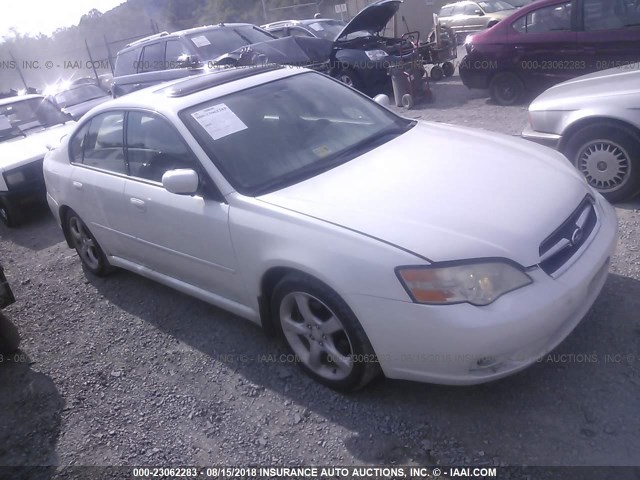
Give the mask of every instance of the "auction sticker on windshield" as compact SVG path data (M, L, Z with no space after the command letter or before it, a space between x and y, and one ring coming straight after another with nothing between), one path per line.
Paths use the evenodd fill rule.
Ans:
M236 114L223 103L192 113L192 117L197 121L214 140L220 139L248 128Z
M211 44L207 37L203 35L195 37L192 38L192 42L198 47L203 47L207 46Z

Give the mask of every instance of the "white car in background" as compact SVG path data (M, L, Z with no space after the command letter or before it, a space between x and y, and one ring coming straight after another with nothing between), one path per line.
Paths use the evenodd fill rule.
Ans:
M74 132L44 159L49 206L88 271L101 276L114 267L126 268L282 333L300 366L315 379L335 389L352 390L361 387L382 371L387 377L448 384L473 384L497 379L521 370L558 345L584 317L602 289L616 241L617 223L614 210L559 153L509 136L403 119L365 96L331 78L309 70L266 67L215 72L146 89L98 107L81 120ZM429 152L448 151L446 158Z
M588 181L590 185L611 201L627 200L640 193L640 64L629 64L577 78L552 87L533 101L529 108L530 123L523 133L523 137L563 152Z
M56 145L64 135L70 131L75 122L41 95L26 95L0 99L0 219L6 226L13 227L19 225L23 219L23 211L26 206L35 202L45 202L45 187L42 169L43 159L48 146Z

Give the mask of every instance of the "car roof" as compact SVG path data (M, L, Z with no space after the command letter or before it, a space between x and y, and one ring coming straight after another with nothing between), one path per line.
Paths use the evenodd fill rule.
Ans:
M279 79L307 72L314 71L302 68L290 68L278 66L253 67L222 68L202 74L170 81L140 90L107 102L97 107L94 113L98 113L105 110L124 109L143 109L156 111L167 116L173 116L180 110L206 101Z
M41 99L45 97L44 96L39 94L29 94L25 95L21 95L0 99L0 106L12 103L19 101L27 100L37 98Z
M247 23L222 23L215 25L209 25L176 31L170 33L166 31L139 39L127 45L116 54L119 55L124 52L146 45L160 39L164 40L172 38L177 38L192 34L194 34L222 28L235 27L245 27L247 26L254 27L255 25Z
M320 18L316 19L290 20L285 20L273 22L260 26L265 29L282 27L302 25L304 26L309 25L315 23L331 21L340 21L335 19L325 18Z

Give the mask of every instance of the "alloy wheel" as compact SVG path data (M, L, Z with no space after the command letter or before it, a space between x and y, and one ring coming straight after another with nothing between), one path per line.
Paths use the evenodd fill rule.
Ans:
M631 164L630 157L626 150L618 144L610 140L596 140L588 143L579 150L577 161L578 168L585 177L591 186L602 191L615 191L623 187L631 175Z
M91 236L86 228L80 219L76 217L72 217L69 222L69 231L73 240L74 245L83 262L90 268L96 270L100 268L100 258L98 248L95 241Z
M338 381L347 378L354 368L352 357L353 349L351 342L343 324L327 305L312 295L302 292L291 292L284 297L280 305L280 316L283 333L293 351L299 359L316 374L328 380Z

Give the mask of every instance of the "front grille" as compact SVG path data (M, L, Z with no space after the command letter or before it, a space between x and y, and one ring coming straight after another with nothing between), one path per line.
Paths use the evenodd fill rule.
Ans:
M540 245L539 252L541 260L540 265L543 271L550 275L556 272L571 259L590 237L597 223L597 217L594 205L594 201L591 196L587 196L579 206L563 224L546 239Z

